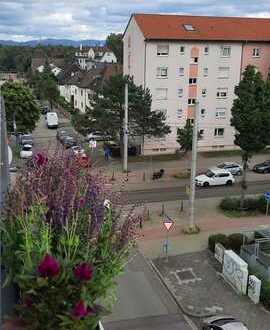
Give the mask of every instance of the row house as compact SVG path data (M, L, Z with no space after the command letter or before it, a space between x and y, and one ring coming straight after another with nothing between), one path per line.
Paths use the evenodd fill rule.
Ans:
M89 70L96 67L98 63L117 63L117 59L115 55L112 51L105 47L95 47L85 48L81 45L79 51L76 51L75 56L75 60L83 70Z
M171 134L161 139L147 139L143 149L145 154L162 153L173 153L180 147L176 140L178 127L184 127L187 120L193 121L194 115L195 102L199 101L199 129L202 137L198 143L199 151L209 150L234 149L234 130L230 124L232 103L235 97L234 88L240 81L242 73L248 64L255 65L266 79L270 65L270 19L219 17L167 15L143 14L133 14L130 19L125 31L123 39L124 47L124 61L123 70L124 74L132 76L136 84L150 89L152 96L152 111L165 112L167 124L171 126Z
M109 78L113 75L118 74L122 74L122 66L117 64L107 64L99 68L94 68L88 71L83 70L75 64L74 64L67 68L64 72L60 78L58 82L58 86L60 93L60 95L64 97L67 102L71 103L72 106L77 109L82 113L86 112L86 109L90 107L90 100L93 93L95 83L96 85L97 80L101 83Z

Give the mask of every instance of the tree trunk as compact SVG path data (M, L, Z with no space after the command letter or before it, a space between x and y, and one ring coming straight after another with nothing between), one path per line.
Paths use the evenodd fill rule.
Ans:
M248 160L248 156L245 152L242 157L243 169L243 174L241 184L241 192L240 209L242 210L244 209L244 205L245 195L247 187L246 176L247 166Z

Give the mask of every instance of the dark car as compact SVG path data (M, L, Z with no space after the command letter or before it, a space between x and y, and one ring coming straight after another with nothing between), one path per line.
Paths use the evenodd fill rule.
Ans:
M223 315L216 315L203 320L203 324L202 329L205 330L248 330L248 328L240 321L231 316Z
M70 136L67 136L63 138L63 142L62 142L65 149L67 149L77 145L77 143L75 139L76 138L74 138Z
M20 135L19 139L20 143L22 146L26 144L31 145L33 145L33 139L32 134L24 134Z
M110 153L112 157L120 157L120 146L118 144L110 143L105 145L109 147ZM138 150L136 146L129 146L128 149L128 155L131 156L136 156L138 154Z
M253 167L253 171L259 173L264 173L262 174L270 173L270 160L268 160L262 163L258 164L257 164Z
M57 132L56 136L57 140L58 140L62 143L64 139L64 138L68 136L73 137L72 135L73 135L71 130L63 129L59 129Z
M42 106L41 107L41 113L44 115L48 114L46 113L50 111L49 108L49 106L45 105L44 105Z

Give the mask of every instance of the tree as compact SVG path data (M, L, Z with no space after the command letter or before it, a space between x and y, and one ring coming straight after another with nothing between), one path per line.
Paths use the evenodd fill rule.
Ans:
M180 150L184 151L184 153L188 153L187 152L192 150L193 131L193 126L190 120L187 120L185 125L184 128L178 128L177 131L177 142L178 142L180 146Z
M7 126L8 132L12 132L14 130L13 125L15 119L17 131L24 132L31 132L34 130L36 123L39 119L40 115L40 110L30 89L19 83L6 82L2 87L2 95L4 98L6 111L7 121Z
M112 33L108 36L107 37L106 42L106 46L114 53L117 58L118 62L122 64L123 62L123 49L122 34L118 34Z
M243 74L243 77L238 86L235 87L235 95L238 97L233 101L231 124L235 129L235 138L234 143L241 148L242 152L243 174L241 186L241 208L243 208L246 188L247 190L246 173L248 162L254 154L264 149L269 144L270 140L269 130L270 124L270 84L269 77L266 83L262 80L261 74L257 72L254 66L248 65Z
M136 86L131 78L127 76L115 75L108 80L101 84L98 84L91 100L92 109L87 109L87 114L95 124L95 128L99 130L108 132L111 136L120 136L120 146L123 147L123 131L124 109L124 93L125 83L128 83L129 89L129 135L134 137L141 136L144 143L144 136L151 136L160 137L164 136L170 132L170 127L165 122L166 117L162 112L151 112L151 105L152 101L149 89L145 89L141 86Z

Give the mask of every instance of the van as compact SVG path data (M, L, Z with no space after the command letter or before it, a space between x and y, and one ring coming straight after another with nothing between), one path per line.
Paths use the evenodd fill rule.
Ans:
M58 117L56 112L49 112L46 114L47 126L49 128L57 128L58 126Z

